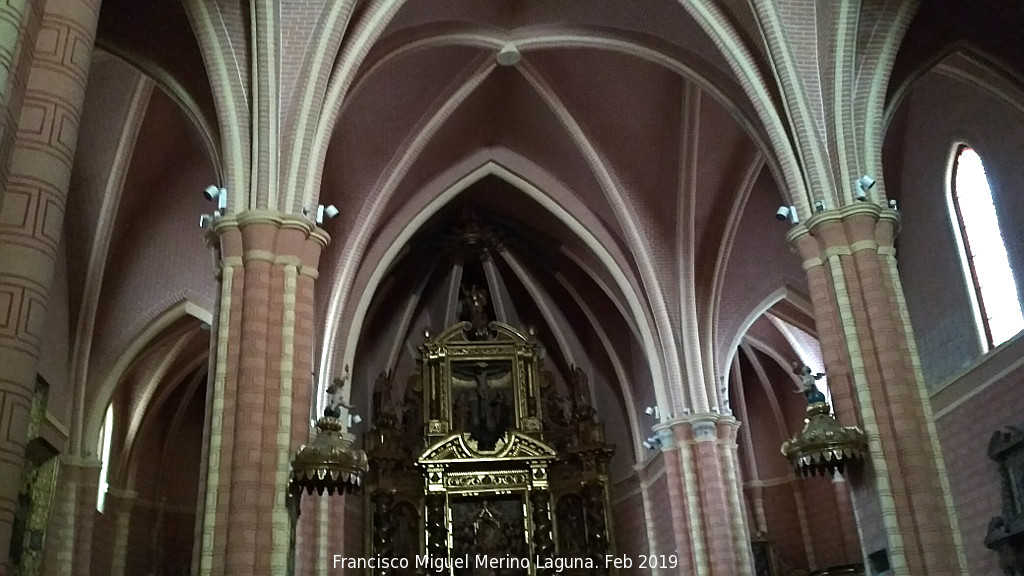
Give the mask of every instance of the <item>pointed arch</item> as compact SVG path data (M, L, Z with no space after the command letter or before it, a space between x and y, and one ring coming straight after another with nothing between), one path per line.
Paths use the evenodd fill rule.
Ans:
M211 312L186 299L177 303L155 318L134 338L102 381L95 393L91 405L85 407L85 411L83 436L80 440L81 454L86 454L96 446L107 406L122 382L124 376L139 356L151 345L181 321L188 318L193 318L199 322L212 324L213 316Z
M746 337L750 328L756 320L779 302L784 301L813 317L813 312L809 309L807 300L802 297L789 286L782 286L767 296L749 312L734 335L731 343L727 351L728 356L720 365L725 367L723 378L726 387L730 386L730 376L737 350ZM727 389L724 397L729 397Z
M642 337L641 347L644 351L654 381L655 395L660 405L668 406L668 383L666 379L664 344L659 339L651 314L636 280L629 272L625 255L620 252L596 217L577 201L576 212L570 212L564 205L575 196L541 168L513 152L503 149L486 149L466 159L425 186L378 235L374 247L367 251L364 263L370 263L359 276L363 279L357 302L341 316L347 297L340 288L331 294L325 330L324 352L320 364L320 387L325 386L336 365L351 365L369 305L386 272L410 238L435 214L473 184L487 176L495 176L507 182L548 210L593 251L626 299L630 311ZM514 172L510 165L528 170L530 175ZM337 360L338 352L343 350L343 358ZM603 237L599 238L591 230L596 230Z
M987 351L1010 339L1024 327L1019 293L1009 261L990 187L981 156L966 143L958 143L952 154L949 174L947 199L952 227L956 238L963 271L966 280L983 352ZM976 258L983 252L986 258Z
M1001 80L1009 90L994 87L990 84L975 78L976 83L983 89L997 98L1011 108L1018 110L1024 115L1024 78L1012 72L1012 68L1004 63L1000 59L967 41L961 41L947 46L924 59L896 84L890 88L887 106L882 120L883 132L887 130L901 105L918 81L951 57L959 55L972 62Z
M229 197L229 208L239 211L255 207L255 198L250 198L249 159L250 139L250 103L248 99L248 70L243 69L249 61L238 53L242 50L233 43L234 32L228 30L228 22L239 15L230 13L226 18L221 9L221 3L198 0L182 0L200 48L213 92L220 131L223 175L221 185L232 191Z

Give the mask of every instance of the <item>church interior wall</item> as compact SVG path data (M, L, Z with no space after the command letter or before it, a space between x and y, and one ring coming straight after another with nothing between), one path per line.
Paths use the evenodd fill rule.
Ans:
M644 503L643 487L639 475L631 475L613 485L613 500L612 504L615 530L614 534L616 547L618 552L633 558L652 553L655 549L649 545ZM649 574L649 570L638 570L637 574Z
M903 209L903 231L898 239L899 265L926 381L933 390L976 361L982 352L968 293L968 281L963 272L947 201L952 156L958 144L965 143L975 148L981 157L990 183L1004 241L1019 290L1024 284L1024 239L1020 232L1024 209L1018 183L1024 181L1024 169L1014 151L1024 150L1024 113L965 81L932 71L917 82L904 104L907 116L905 133L890 135L903 143L896 174L900 175L894 195Z
M798 509L802 507L806 516L807 529L809 534L814 558L813 566L822 567L844 565L859 560L859 550L848 552L844 547L843 531L840 522L841 515L837 513L840 505L836 500L831 478L819 476L799 482L795 487L800 491Z
M715 326L716 340L719 359L718 365L723 366L737 335L748 315L756 313L756 307L782 286L798 287L801 292L806 290L806 279L798 258L792 253L783 236L786 224L774 220L772 216L783 201L770 175L765 169L755 182L740 220L722 279Z
M997 555L982 544L989 521L1001 512L1001 486L996 464L987 457L987 446L992 433L1006 426L1024 426L1019 401L1009 400L1024 397L1024 371L1019 360L1024 351L1021 335L984 354L968 293L968 281L963 272L947 202L952 154L960 142L972 146L981 156L991 188L1010 265L1014 271L1019 296L1024 285L1024 219L1024 195L1020 194L1024 171L1019 152L1024 149L1024 116L1017 98L1013 104L989 90L993 84L979 81L980 75L956 66L961 61L951 58L916 82L902 106L889 137L900 149L886 154L898 177L892 189L903 211L903 231L898 239L899 267L939 435L971 573L986 574L998 572Z
M107 510L94 516L91 559L94 574L111 573L119 562L129 574L149 573L156 559L192 557L205 405L202 392L186 399L180 390L149 406L152 389L182 385L155 366L175 357L172 328L148 345L145 357L126 358L124 352L156 318L184 299L214 311L218 288L209 250L196 226L197 215L213 209L196 191L219 179L196 128L171 97L155 88L148 104L122 191L105 187L116 146L79 152L49 308L38 373L50 383L50 416L62 427L73 425L71 358L80 287L90 265L105 193L122 194L109 249L101 254L102 292L93 329L85 412L109 400L119 412L114 450L117 473ZM1016 398L1024 396L1024 339L1020 335L988 354L982 354L946 203L950 153L961 140L977 149L985 162L1018 288L1024 288L1024 162L1024 112L949 64L920 78L896 114L885 154L887 193L901 204L903 231L897 242L900 271L972 573L996 573L996 556L981 544L986 525L1000 507L998 475L984 451L993 430L1023 423ZM343 206L339 219L329 224L336 243L325 252L316 289L317 318L326 318L336 282L352 281L340 324L345 328L377 262L372 258L416 193L440 178L437 170L493 146L518 159L548 158L568 183L570 202L598 198L584 223L627 245L612 205L576 144L556 120L516 125L514 118L551 116L550 105L518 73L500 68L456 110L392 189L388 181L399 151L434 110L422 108L458 85L479 49L447 47L429 55L442 65L428 69L418 57L402 57L355 84L328 151L321 200ZM678 176L683 123L679 98L691 81L652 63L614 53L612 68L585 49L532 54L532 61L552 77L582 69L596 82L623 69L632 78L598 99L583 85L566 84L555 91L617 170L623 198L641 228L638 247L655 261L673 322L699 322L682 316L678 283L689 281L675 251L677 195ZM756 351L766 375L760 379L745 356L739 393L746 397L745 427L754 439L750 448L740 442L739 471L748 519L757 488L778 557L787 567L827 566L861 559L837 534L851 518L828 479L797 479L779 453L779 443L802 426L804 397L791 393L787 363ZM633 406L627 406L605 348L595 339L572 342L577 361L587 366L610 442L618 446L611 467L616 536L619 554L675 551L681 510L667 505L678 486L677 456L657 450L634 457L635 435L649 435L652 420L643 416L644 407L656 405L655 386L682 386L680 382L653 382L650 357L626 319L616 317L603 325L623 328L615 347L628 375ZM781 288L804 291L807 277L783 236L788 225L770 217L783 200L770 171L762 168L753 184L722 274L711 329L715 368L723 366L751 312ZM443 328L448 293L416 294L427 302L408 323L403 323L404 302L397 296L375 303L391 311L370 310L361 329L351 399L364 419L357 436L373 422L369 394L381 368L393 368L394 398L400 398L415 367L415 348L424 327ZM697 89L707 101L698 122L709 136L701 140L697 190L731 189L755 148L725 105ZM124 118L126 88L141 77L121 59L101 52L92 68L82 140L96 142ZM333 499L323 513L316 497L304 503L300 540L337 543L351 556L365 549L363 496ZM722 194L713 203L697 198L702 245L712 238L733 197ZM788 346L781 334L755 324L748 333L777 351ZM698 300L711 289L713 261L697 261ZM613 247L632 283L641 277L627 247ZM130 362L113 398L104 397L115 364ZM884 533L862 533L866 550L884 548ZM354 233L367 223L369 250L352 246ZM500 297L512 301L526 289L501 284ZM327 536L314 528L322 513L334 517ZM349 258L364 259L347 279L338 279ZM144 413L139 429L128 432L129 414ZM508 106L504 117L488 123L497 102ZM574 309L559 322L573 325L585 315ZM515 323L537 311L510 308ZM117 549L118 531L128 529L127 550ZM636 85L652 87L650 99L634 95ZM550 365L558 388L567 389L562 373ZM427 75L458 79L452 84L427 81ZM208 348L207 340L178 343L191 348ZM629 422L629 409L639 414L639 431ZM861 515L860 522L878 528L883 522ZM316 347L335 337L318 333ZM657 130L667 120L681 130ZM168 428L183 432L167 442ZM334 345L347 345L343 330ZM595 272L608 282L608 269Z
M666 459L664 453L658 451L653 457L643 464L645 477L648 484L648 497L651 503L650 516L647 520L651 528L651 533L654 537L650 547L659 554L668 554L676 550L676 543L673 539L674 529L672 517L673 512L671 506L664 505L670 501L668 481L666 477Z
M742 425L749 427L752 440L752 454L748 457L745 453L747 446L740 445L740 457L741 467L745 468L744 479L748 481L745 492L748 510L753 511L756 504L753 499L755 487L760 487L767 531L772 540L780 562L787 566L807 566L804 538L794 496L798 481L785 459L780 457L778 446L788 435L787 430L782 428L793 423L784 421L781 411L776 412L773 407L780 406L778 396L768 382L763 382L744 357L740 365L747 367L742 371L747 376L739 393L743 394L746 408L746 418ZM758 361L766 372L772 369L773 361L761 362L762 356L758 354ZM785 375L783 383L788 383L791 379ZM752 463L755 470L749 469Z
M1018 337L1008 348L1015 358L1008 371L982 383L972 391L973 395L948 408L948 412L940 413L937 419L937 429L945 454L949 480L965 542L965 549L972 574L997 574L999 569L997 554L984 546L983 541L991 518L1002 514L1002 484L996 463L988 458L987 447L992 433L1007 426L1021 426L1024 422L1019 401L1011 400L1024 397L1024 368L1019 360L1024 352L1024 341Z
M198 214L212 211L211 204L196 192L215 179L213 167L201 152L198 135L177 106L161 91L154 91L125 181L112 236L103 281L103 296L98 306L90 365L90 374L104 376L130 341L137 337L146 325L177 302L187 299L208 310L213 310L217 291L210 251L200 233L181 233L186 230L197 230ZM164 147L169 139L176 142L176 154L171 156Z
M345 553L365 554L366 547L365 542L365 514L362 497L358 495L346 495L341 506L343 513L343 521L338 523L339 528L344 529L343 541ZM351 575L357 574L356 570L350 570Z
M93 528L94 547L91 560L94 574L110 573L114 564L126 566L126 573L148 574L159 566L169 574L186 574L194 543L195 515L198 494L205 405L204 386L190 387L187 382L166 383L176 388L164 402L148 410L129 453L122 451L123 446L112 446L112 452L121 456L112 460L109 492L102 512L97 511ZM116 548L119 530L127 530L127 543L123 549ZM114 406L122 415L130 411L121 403Z

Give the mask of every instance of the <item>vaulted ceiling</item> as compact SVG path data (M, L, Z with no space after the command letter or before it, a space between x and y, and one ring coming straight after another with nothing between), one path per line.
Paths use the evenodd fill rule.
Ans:
M358 47L367 52L341 101L318 184L319 203L338 205L342 214L325 226L334 239L321 259L317 298L323 371L351 363L366 387L378 371L412 362L408 347L426 328L441 329L451 302L451 268L434 262L422 247L451 227L467 206L510 236L509 250L494 263L508 308L519 321L537 326L556 366L565 371L571 362L591 369L605 415L625 430L647 428L638 415L682 385L684 370L663 351L679 349L690 327L699 331L708 386L718 387L748 329L767 347L787 348L783 360L798 359L793 334L813 335L803 271L784 240L785 225L771 217L786 198L768 136L729 59L681 3L673 0L617 1L409 0L377 35ZM131 341L169 307L184 299L211 313L217 296L212 263L197 221L209 209L199 193L207 184L223 181L221 136L230 120L218 112L216 91L195 34L196 13L177 0L104 0L67 224L72 330L84 330L93 352L83 351L98 387ZM281 131L301 125L301 87L309 82L310 29L328 10L322 1L281 3ZM897 62L894 84L913 78L930 50L964 40L963 34L935 29L936 3L925 2ZM702 2L733 30L759 75L773 75L753 10L747 1ZM205 3L240 51L248 49L247 2L221 0ZM360 1L336 26L359 39L367 19L382 3ZM995 15L970 13L969 40L998 25ZM808 16L825 32L836 15L824 5ZM1010 65L1024 70L1020 40L1003 50ZM514 46L520 57L513 66L500 65L495 55ZM639 451L639 438L624 433L624 442ZM764 98L781 108L781 95L769 92ZM829 53L828 34L821 32L822 53ZM1018 9L1002 1L1003 16ZM304 145L285 136L284 147Z

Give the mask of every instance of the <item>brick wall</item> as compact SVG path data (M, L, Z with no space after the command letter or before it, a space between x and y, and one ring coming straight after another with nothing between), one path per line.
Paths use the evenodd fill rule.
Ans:
M999 574L996 554L984 547L983 542L988 524L992 517L1001 513L1001 486L997 466L987 455L987 446L993 432L1007 426L1024 426L1024 413L1020 399L1024 397L1024 366L1019 360L1024 352L1024 339L1018 337L1007 346L986 357L984 362L932 397L932 403L936 411L938 432L945 456L950 482L971 574Z
M115 541L115 518L113 513L97 513L93 525L93 547L91 561L92 572L96 574L109 574Z
M764 487L764 505L769 534L774 543L775 550L781 566L788 568L808 568L808 563L795 502L793 487L791 483Z
M1008 425L1024 426L1024 412L1020 400L1024 391L1024 371L1019 364L1024 345L1020 336L983 356L949 212L947 198L952 154L960 142L974 147L983 159L1000 222L1000 227L1019 290L1024 284L1024 194L1020 194L1024 171L1019 155L1024 146L1024 119L1017 92L1002 90L1002 96L987 87L1000 87L999 80L975 61L952 55L918 81L902 104L887 135L885 159L889 192L900 201L904 227L897 242L900 271L940 438L971 574L999 574L996 555L982 545L988 523L1001 507L999 480L995 464L985 455L992 432Z
M1024 284L1024 237L1021 219L1024 214L1024 194L1020 193L1024 175L1024 167L1018 159L1024 147L1024 113L967 82L955 79L945 73L931 72L918 82L902 106L900 113L907 129L891 129L887 142L886 169L894 167L890 194L899 199L903 220L903 230L898 239L899 268L914 329L926 382L933 389L973 363L981 353L979 338L970 303L967 280L963 272L947 200L952 155L958 143L966 143L975 148L982 157L1000 220L1000 227L1019 290Z
M615 485L612 492L613 508L613 519L614 535L617 547L617 554L635 558L649 553L646 519L644 512L644 505L639 478L633 475Z
M650 544L651 551L660 554L667 554L675 552L674 531L671 506L665 505L670 501L668 484L664 469L664 456L659 453L647 468L647 475L651 479L648 490L651 507L651 516L648 521L656 538Z

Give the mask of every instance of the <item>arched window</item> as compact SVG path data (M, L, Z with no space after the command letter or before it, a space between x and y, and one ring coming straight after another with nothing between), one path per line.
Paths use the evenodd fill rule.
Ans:
M951 192L951 217L957 224L965 273L974 289L972 293L979 329L984 332L983 347L987 349L1000 345L1024 329L1024 320L1016 286L999 226L991 192L980 156L971 147L961 146L957 151L953 166Z
M113 404L109 405L105 415L104 423L101 429L97 450L101 460L101 468L98 486L97 501L97 510L103 513L105 506L105 499L109 486L109 481L108 483L111 446L111 437L113 433Z

